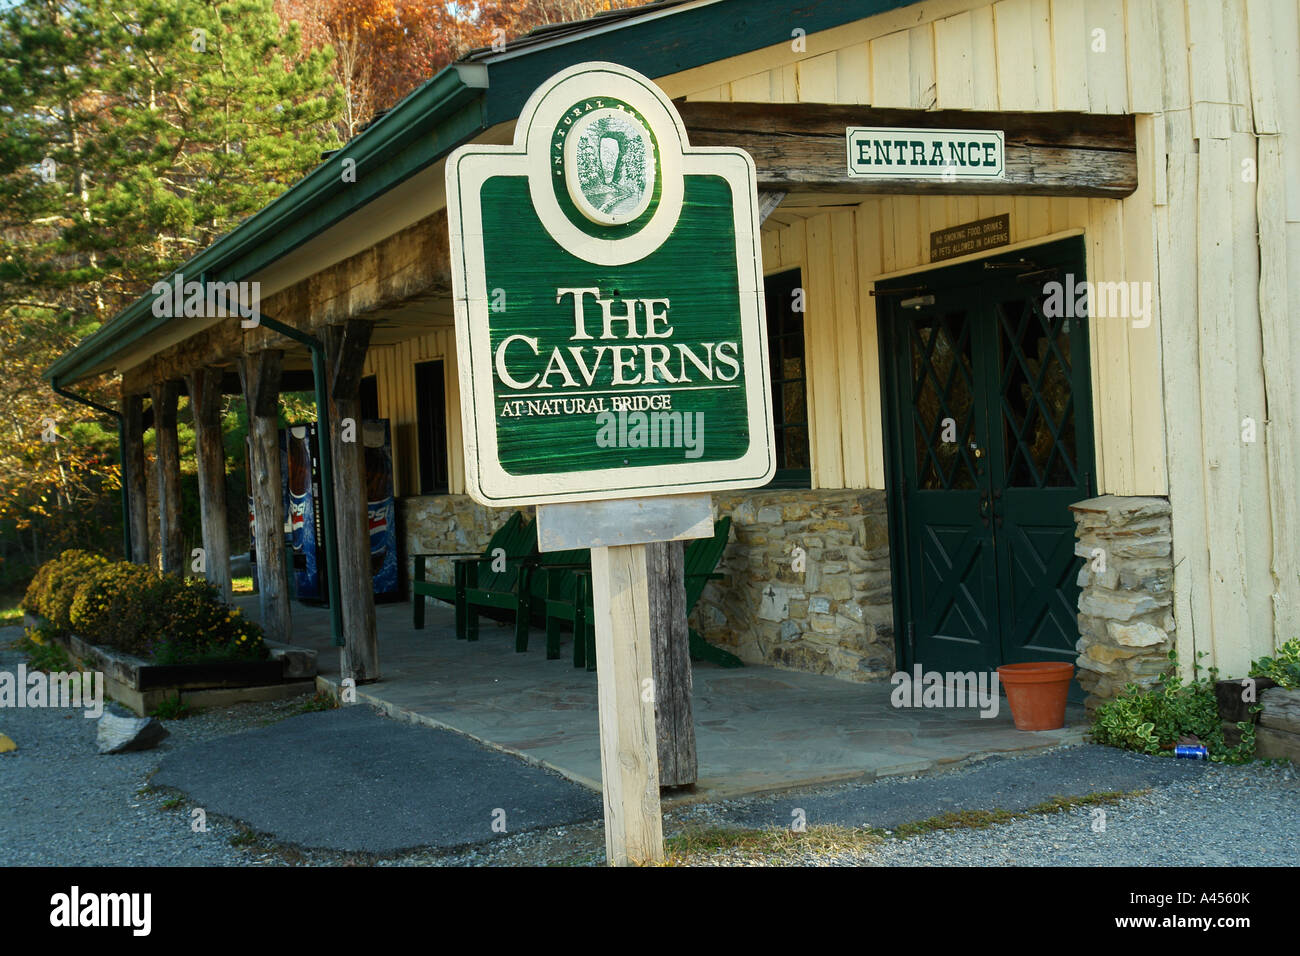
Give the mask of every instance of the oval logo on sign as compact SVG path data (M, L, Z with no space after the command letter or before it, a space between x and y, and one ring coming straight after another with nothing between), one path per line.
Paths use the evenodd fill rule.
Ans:
M581 213L591 221L604 225L617 225L634 221L647 209L653 196L655 181L654 143L646 126L627 110L607 108L588 112L575 122L566 138L565 147L566 184L570 198Z

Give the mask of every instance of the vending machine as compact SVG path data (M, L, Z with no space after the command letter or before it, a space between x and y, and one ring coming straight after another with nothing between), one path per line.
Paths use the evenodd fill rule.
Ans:
M294 591L300 601L311 604L329 604L328 570L325 548L317 423L308 422L292 425L280 432L285 465L283 469L285 505L295 570ZM363 448L373 591L376 601L384 602L401 600L391 440L388 420L364 420L357 433Z
M328 591L321 510L320 473L316 423L290 425L283 434L287 434L287 493L291 540L294 553L296 595L303 603L328 603Z
M367 499L367 512L370 542L372 575L375 600L379 602L397 601L401 599L398 570L399 566L391 438L388 420L367 420L362 423Z

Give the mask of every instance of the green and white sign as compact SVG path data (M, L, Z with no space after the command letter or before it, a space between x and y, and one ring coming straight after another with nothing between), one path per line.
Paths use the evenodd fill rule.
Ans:
M616 64L588 63L568 68L541 85L522 110L512 146L466 145L448 157L446 177L468 491L478 502L497 506L685 493L762 486L775 469L754 163L742 149L690 147L683 123L667 97L649 79Z
M846 131L848 175L853 178L961 180L1002 180L1005 176L1005 147L1003 131L997 130L847 127Z

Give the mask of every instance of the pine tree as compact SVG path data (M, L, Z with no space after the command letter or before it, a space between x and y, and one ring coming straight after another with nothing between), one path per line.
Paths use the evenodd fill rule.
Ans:
M0 188L0 312L5 350L25 349L0 382L0 561L10 547L9 534L42 517L52 538L59 538L58 511L96 497L117 478L104 435L74 424L96 417L86 409L55 400L38 374L62 352L148 290L152 283L277 196L319 162L321 152L339 145L333 129L342 106L341 92L329 77L331 51L302 52L297 25L282 26L269 0L31 0L0 11ZM59 422L57 442L37 441L45 418ZM114 398L91 383L85 391L109 405Z

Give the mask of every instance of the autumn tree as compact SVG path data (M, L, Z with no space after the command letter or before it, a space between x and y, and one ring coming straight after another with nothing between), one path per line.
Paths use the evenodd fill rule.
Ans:
M635 5L635 0L481 0L477 2L429 2L425 0L276 0L276 8L284 19L301 22L305 46L311 49L329 46L335 51L334 78L344 89L347 101L338 131L345 140L352 137L379 113L388 109L437 72L471 50L505 44L539 26L583 19L611 9Z

